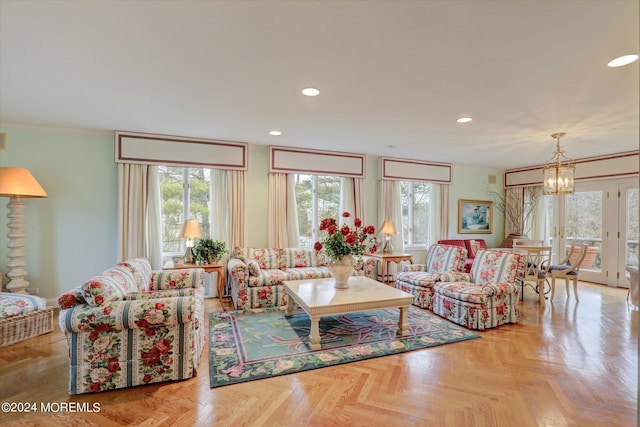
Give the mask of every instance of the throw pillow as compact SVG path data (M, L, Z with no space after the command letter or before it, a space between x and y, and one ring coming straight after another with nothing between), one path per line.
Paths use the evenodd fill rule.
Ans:
M119 300L123 300L127 292L129 285L124 274L116 269L112 269L106 271L101 274L94 277L82 285L83 296L87 303L92 306L100 306L110 301Z
M248 268L250 276L257 276L259 275L261 270L260 269L259 263L255 260L249 260L247 263Z

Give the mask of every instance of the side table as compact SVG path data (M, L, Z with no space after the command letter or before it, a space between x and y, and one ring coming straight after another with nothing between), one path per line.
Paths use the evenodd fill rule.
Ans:
M222 295L224 291L225 283L224 265L220 263L208 264L193 264L187 263L179 264L175 265L172 261L168 261L163 267L163 270L172 270L194 268L200 268L204 269L206 273L217 272L217 280L216 287L220 301L222 300Z
M412 255L399 253L386 253L382 252L380 253L366 253L363 255L374 258L379 259L381 266L382 282L388 285L392 285L395 281L395 279L387 280L387 274L391 262L398 264L403 261L407 261L413 265L413 260Z

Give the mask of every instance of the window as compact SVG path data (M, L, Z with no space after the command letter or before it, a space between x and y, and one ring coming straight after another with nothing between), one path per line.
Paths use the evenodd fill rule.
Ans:
M432 209L433 205L432 200L432 184L420 182L413 182L401 181L401 190L402 222L404 241L405 246L422 245L428 245L430 241L430 223L433 216Z
M162 228L162 249L163 255L181 254L185 249L185 240L179 236L183 224L186 219L196 219L200 223L204 237L210 235L210 208L211 174L210 169L198 168L183 168L163 166L159 166L159 173L161 200Z
M296 174L295 181L298 223L299 225L300 247L307 248L312 248L314 244L318 239L319 222L326 217L333 217L339 220L340 211L339 213L341 182L341 178L334 176L320 176Z

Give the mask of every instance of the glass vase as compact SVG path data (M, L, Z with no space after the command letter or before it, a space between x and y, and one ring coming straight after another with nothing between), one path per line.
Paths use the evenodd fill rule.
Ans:
M349 287L348 280L352 276L354 268L354 258L350 255L346 255L339 259L330 259L328 265L330 271L335 280L334 287L338 289L345 289Z

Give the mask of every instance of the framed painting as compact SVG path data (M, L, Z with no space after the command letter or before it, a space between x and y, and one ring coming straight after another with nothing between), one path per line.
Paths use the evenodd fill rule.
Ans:
M493 212L493 201L467 200L459 199L458 216L458 234L488 234L492 233Z

